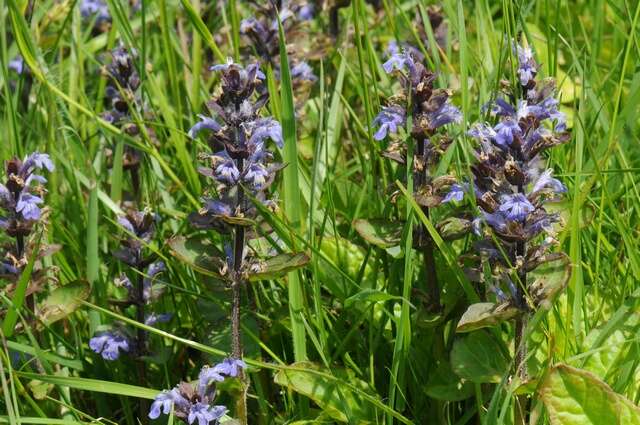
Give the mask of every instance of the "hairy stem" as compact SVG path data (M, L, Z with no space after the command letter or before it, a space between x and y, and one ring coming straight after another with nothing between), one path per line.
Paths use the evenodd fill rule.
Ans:
M422 249L425 272L426 288L430 304L434 310L440 310L440 293L438 283L434 252L433 241L425 225L421 225L418 236L418 244ZM425 147L425 140L418 137L417 144L418 157L422 159L420 166L425 168L422 170L414 170L414 186L417 190L422 186L427 183L427 169ZM430 218L430 212L429 208L423 206L422 210L427 217Z
M236 225L234 231L235 241L234 239L232 297L232 313L231 317L232 327L232 359L242 359L243 354L240 325L241 325L241 316L240 312L241 304L241 291L243 283L242 268L244 256L245 242L245 231L244 227L240 225ZM241 368L239 378L241 382L241 393L236 402L236 414L241 425L247 425L247 406L246 402L248 387L248 378ZM241 209L244 202L244 190L239 184L237 187L237 204ZM236 165L241 175L244 168L243 159L236 159Z
M137 266L136 271L138 272L136 302L136 319L140 324L145 322L144 278L142 271L142 266ZM138 327L137 334L138 356L142 356L146 354L147 350L146 332L142 329ZM142 359L138 358L137 361L139 384L143 386L146 384L146 374L145 365ZM148 423L146 413L148 409L148 402L146 399L140 398L139 403L139 407L143 424Z
M528 316L526 299L527 277L524 263L518 273L519 282L516 286L516 292L515 296L517 305L521 310L521 314L516 317L515 322L515 336L514 340L515 360L515 374L520 378L521 382L525 382L528 378L526 361L527 355L527 346L525 332L528 320ZM515 411L515 425L525 425L527 422L527 408L528 400L525 394L516 396ZM516 253L524 262L527 252L527 246L526 241L519 241L516 246ZM518 189L520 193L524 193L524 188L521 184Z

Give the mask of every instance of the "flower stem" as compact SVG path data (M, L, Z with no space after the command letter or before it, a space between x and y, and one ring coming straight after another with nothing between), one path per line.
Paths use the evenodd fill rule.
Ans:
M433 241L425 225L421 225L418 237L418 245L422 249L425 272L426 287L430 305L435 311L440 310L440 293L438 283L433 245ZM414 187L418 189L427 183L427 172L425 145L425 139L421 137L417 139L417 147L418 155L421 159L421 166L425 168L422 170L414 170ZM422 210L427 217L430 218L430 208L422 206Z
M145 323L144 281L144 277L142 273L142 267L139 266L135 268L138 272L136 302L136 320L140 323ZM146 333L143 329L138 328L137 333L138 357L142 356L146 354ZM139 357L136 362L138 371L139 384L143 386L146 384L146 375L145 364ZM140 398L139 403L140 412L147 412L148 408L148 403L146 399ZM143 424L147 423L147 416L142 413L142 422Z
M242 359L243 354L240 325L241 325L241 316L240 312L241 302L241 291L244 281L242 275L242 267L244 258L245 240L245 228L241 225L236 225L234 231L235 241L234 239L232 297L232 313L231 317L232 327L232 359ZM236 415L241 425L247 425L247 407L246 402L248 387L248 378L241 368L239 374L239 379L241 383L241 393L236 402ZM237 185L237 203L238 207L242 208L244 201L244 191L241 185ZM242 174L244 166L243 159L239 158L236 161L237 170Z
M515 336L514 340L515 360L515 373L523 384L528 378L528 374L526 362L527 354L527 345L525 331L527 326L528 318L527 306L525 297L527 285L526 265L524 264L527 251L526 241L519 241L516 246L516 255L522 259L523 263L518 273L519 282L516 286L516 292L515 296L517 305L521 310L521 314L516 317L515 322ZM526 425L527 421L527 407L528 401L526 395L518 395L515 401L515 425ZM524 187L519 185L519 192L524 194Z

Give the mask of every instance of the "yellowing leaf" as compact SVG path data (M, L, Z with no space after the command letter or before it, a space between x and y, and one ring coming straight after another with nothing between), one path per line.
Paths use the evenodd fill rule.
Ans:
M544 381L539 391L541 397L548 412L552 425L640 425L640 408L624 397L616 393L605 383L589 372L561 364L553 368Z

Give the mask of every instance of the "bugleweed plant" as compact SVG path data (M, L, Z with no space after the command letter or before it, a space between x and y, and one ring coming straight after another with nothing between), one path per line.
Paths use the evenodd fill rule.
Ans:
M505 82L505 86L488 107L489 113L497 122L493 126L486 123L474 123L469 133L478 143L471 169L473 181L454 185L447 196L461 200L465 192L474 198L479 213L471 225L479 239L472 244L472 249L466 259L476 263L469 270L489 287L502 305L491 311L485 311L485 318L493 314L498 321L508 316L515 316L515 372L522 383L528 382L526 328L530 314L556 296L566 282L553 286L531 279L531 274L541 265L566 259L562 253L549 251L558 243L555 237L559 230L560 214L547 212L548 205L566 191L566 187L553 176L553 170L545 166L546 151L569 140L565 115L559 111L554 79L537 81L538 68L531 49L516 45L513 52L517 55L517 82L512 86ZM521 397L516 408L516 423L526 423L526 399ZM476 312L472 306L466 319L471 319Z
M438 89L433 86L437 75L430 71L423 65L424 57L415 49L405 49L394 53L383 65L385 72L397 74L404 91L395 95L376 117L373 122L378 128L373 138L379 141L405 127L409 128L410 142L402 140L393 142L383 153L388 158L407 167L408 172L412 173L414 197L428 218L430 209L454 199L453 195L440 196L452 183L449 177L438 178L433 175L442 155L453 140L440 130L445 125L461 121L461 111L450 103L450 92L445 89ZM440 295L434 253L434 244L425 226L421 226L415 236L414 246L422 252L424 264L427 291L432 308L436 310L440 308Z
M640 319L640 226L640 113L640 5L637 1L281 0L268 1L140 0L0 0L0 424L224 425L347 424L423 425L583 425L640 424Z
M206 104L214 117L200 116L201 121L191 128L189 133L192 138L206 129L207 140L212 152L201 156L207 165L198 169L200 173L211 180L212 186L204 201L204 206L197 213L190 216L191 222L195 227L202 229L214 229L228 236L224 242L225 257L221 259L220 276L230 286L232 293L231 334L232 341L231 362L242 364L241 315L241 297L250 273L260 271L260 265L249 260L248 241L257 235L252 229L257 212L254 202L258 202L271 209L277 208L275 202L268 197L267 190L274 181L276 172L282 167L273 161L273 155L266 145L270 141L283 148L282 128L272 117L260 117L259 112L268 100L267 94L253 96L259 92L265 77L256 63L245 68L230 61L225 64L214 65L211 70L221 74L221 93ZM246 397L248 383L241 368L233 376L239 376L243 386L237 405L237 414L242 425L247 423Z

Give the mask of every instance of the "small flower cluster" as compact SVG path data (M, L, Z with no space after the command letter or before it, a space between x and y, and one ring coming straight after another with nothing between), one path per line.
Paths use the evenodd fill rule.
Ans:
M215 118L200 115L200 121L190 129L189 134L193 138L206 129L208 133L208 141L213 153L201 156L208 162L207 167L200 167L199 172L212 180L215 184L216 197L204 197L204 207L196 214L192 214L191 221L197 228L215 228L223 232L229 229L229 225L243 223L243 219L255 217L255 207L247 194L268 206L275 208L275 204L266 198L265 191L274 182L275 173L281 168L280 164L272 163L273 155L265 146L270 139L280 147L284 147L280 123L271 118L258 117L258 113L267 100L267 95L260 95L254 100L254 94L263 83L264 75L259 69L257 63L244 67L230 62L213 66L212 70L222 73L222 93L207 104Z
M415 157L413 161L417 202L424 207L432 207L441 203L442 197L438 194L443 188L443 179L433 179L430 173L430 168L437 164L441 155L452 141L439 131L443 126L461 121L461 113L450 101L451 94L448 90L435 88L434 83L436 76L421 63L422 56L413 51L405 49L392 55L382 66L387 73L396 73L404 89L402 94L392 97L389 104L383 108L373 121L373 125L378 127L373 139L381 141L389 135L398 133L399 129L404 127L409 115L412 119L411 136L416 143ZM406 143L397 141L391 143L384 153L385 156L401 164L406 164Z
M257 17L245 18L241 23L240 30L261 60L271 65L277 77L279 77L280 70L278 24L272 3L267 3L267 6L259 7L257 11ZM305 2L294 4L287 4L280 9L278 16L286 35L293 36L300 24L313 18L313 5ZM301 88L317 82L317 78L307 62L293 55L291 59L291 77L294 88Z
M129 50L122 45L112 50L111 55L112 61L102 70L108 79L105 95L106 105L109 109L102 115L105 120L117 126L128 135L133 137L140 133L140 129L134 121L132 113L134 109L140 111L142 102L138 92L140 85L140 80L135 62L138 53L133 49ZM143 155L135 148L127 144L124 148L122 163L124 169L130 172L132 180L132 188L135 196L139 196L139 176L138 171Z
M227 407L219 405L213 405L216 395L216 382L221 382L229 377L234 378L239 376L242 369L246 368L244 361L237 359L226 359L213 367L205 367L200 371L197 385L193 385L183 382L171 390L164 391L157 395L151 406L149 414L149 419L157 419L162 413L166 415L170 414L173 408L176 417L190 425L197 421L198 425L217 424L222 417L227 413Z
M513 305L526 310L522 289L513 283L511 276L522 276L554 257L547 254L553 240L554 229L552 225L559 221L559 215L546 211L545 204L567 190L564 185L553 177L553 169L545 169L542 155L545 150L569 141L564 114L558 108L553 80L536 81L537 67L530 49L517 46L519 86L515 93L508 93L506 98L499 96L491 106L490 113L496 120L495 125L480 123L474 124L468 134L479 142L475 154L475 162L471 167L473 184L454 184L446 199L461 201L465 192L474 197L479 213L471 226L482 239L474 244L480 255L477 260L484 261L488 260L494 273L507 287L512 296L506 296L499 284L492 288L502 302L510 298ZM535 245L534 241L541 235L547 236L542 243ZM476 274L481 275L479 268Z
M30 234L35 223L41 220L43 197L46 192L43 185L47 182L45 178L35 172L43 169L54 171L54 165L47 154L34 152L22 161L16 158L5 162L5 173L6 179L4 184L0 184L0 208L5 212L5 216L0 216L0 226L8 236L16 240L15 250L10 250L0 264L0 275L17 275L26 262L23 258L25 246L24 241Z
M80 3L80 13L85 22L93 22L93 30L97 32L103 32L107 31L111 23L112 18L111 17L108 6L105 0L82 0Z
M132 123L131 108L140 103L137 92L140 85L140 79L135 64L137 53L135 49L129 50L123 45L112 50L111 55L112 61L105 67L104 72L108 79L108 84L106 90L106 99L107 105L110 109L103 114L103 118L114 125L118 125L130 135L137 135L139 130L136 125Z
M171 320L171 314L144 314L144 308L161 297L164 292L165 286L157 282L157 278L166 268L162 261L154 261L150 258L145 258L143 254L143 248L146 244L150 243L154 233L157 217L149 211L133 211L118 219L118 223L127 233L127 237L122 240L121 248L113 253L116 258L133 268L136 274L135 285L126 274L122 274L115 281L116 286L126 288L128 295L127 300L120 303L126 306L133 305L138 309L138 320L150 326ZM147 344L144 340L144 334L140 334L134 339L124 327L118 326L110 330L97 333L89 342L90 348L107 360L116 360L122 352L134 352L139 355L145 354Z

